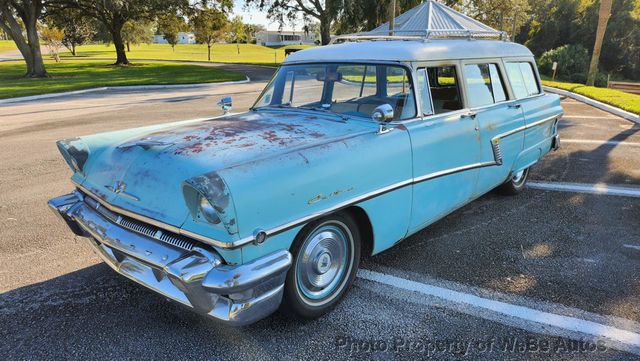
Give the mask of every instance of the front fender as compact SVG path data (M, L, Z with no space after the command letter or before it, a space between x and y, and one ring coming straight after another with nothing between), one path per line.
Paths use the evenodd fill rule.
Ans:
M266 231L269 236L264 245L251 245L243 254L243 263L267 252L289 248L297 231L307 222L352 204L359 204L369 215L373 224L375 238L392 242L402 238L406 234L411 206L411 194L406 187L396 202L377 202L373 199L362 197L411 178L412 172L410 139L406 130L401 126L386 134L378 134L374 123L371 132L249 163L220 170L219 174L225 181L233 198L236 211L239 238L250 237L257 232ZM379 195L394 200L394 192ZM385 219L384 226L378 227L376 220Z

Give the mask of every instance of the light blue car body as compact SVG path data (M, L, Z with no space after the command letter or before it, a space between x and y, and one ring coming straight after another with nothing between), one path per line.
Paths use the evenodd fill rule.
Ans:
M558 96L542 93L516 101L507 81L510 100L476 109L469 109L463 82L464 110L387 123L385 132L380 132L380 123L357 117L343 121L332 115L308 110L273 109L97 134L61 142L59 146L82 160L82 171L74 174L72 180L82 190L140 220L148 220L212 246L228 264L243 264L279 250L288 250L301 228L311 220L346 208L356 213L371 254L379 253L503 183L515 173L536 163L557 144L557 121L563 113ZM399 64L414 73L421 66L444 63L457 66L462 75L465 62L490 60L503 65L508 59L534 61L531 52L517 44L495 41L435 40L430 42L398 41L347 44L303 51L290 56L285 64L332 61L344 61ZM195 194L204 194L215 207L220 219L219 225L194 216ZM255 236L263 231L268 236L263 243L255 242Z

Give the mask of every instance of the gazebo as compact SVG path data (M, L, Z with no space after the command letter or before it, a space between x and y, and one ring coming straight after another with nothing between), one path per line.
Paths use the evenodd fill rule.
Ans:
M381 40L392 38L418 39L451 38L474 38L507 40L506 33L492 28L449 7L434 0L427 0L395 18L395 25L392 30L388 22L370 31L338 36L334 41Z

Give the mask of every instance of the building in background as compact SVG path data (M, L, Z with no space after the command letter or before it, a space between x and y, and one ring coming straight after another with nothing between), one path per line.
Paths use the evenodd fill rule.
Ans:
M188 32L179 32L178 35L178 44L195 44L196 42L195 36L194 33ZM169 43L163 38L165 37L161 34L158 34L154 35L154 43L159 44L165 44Z
M312 45L316 43L317 38L315 34L311 33L306 34L305 32L301 31L261 31L256 33L256 43L260 45L267 46L303 45Z

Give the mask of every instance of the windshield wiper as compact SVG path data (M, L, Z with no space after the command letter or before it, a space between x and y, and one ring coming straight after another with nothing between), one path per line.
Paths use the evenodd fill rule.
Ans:
M345 121L349 120L348 116L341 114L333 112L331 110L323 108L324 107L308 107L300 106L302 107L298 107L298 108L306 110L323 112L324 113L335 116Z
M330 110L318 107L310 107L300 106L294 107L290 105L286 104L276 104L274 105L270 105L252 108L253 111L259 111L263 109L284 109L297 110L316 111L320 112L337 117L343 121L347 121L349 119L348 116L330 111Z

